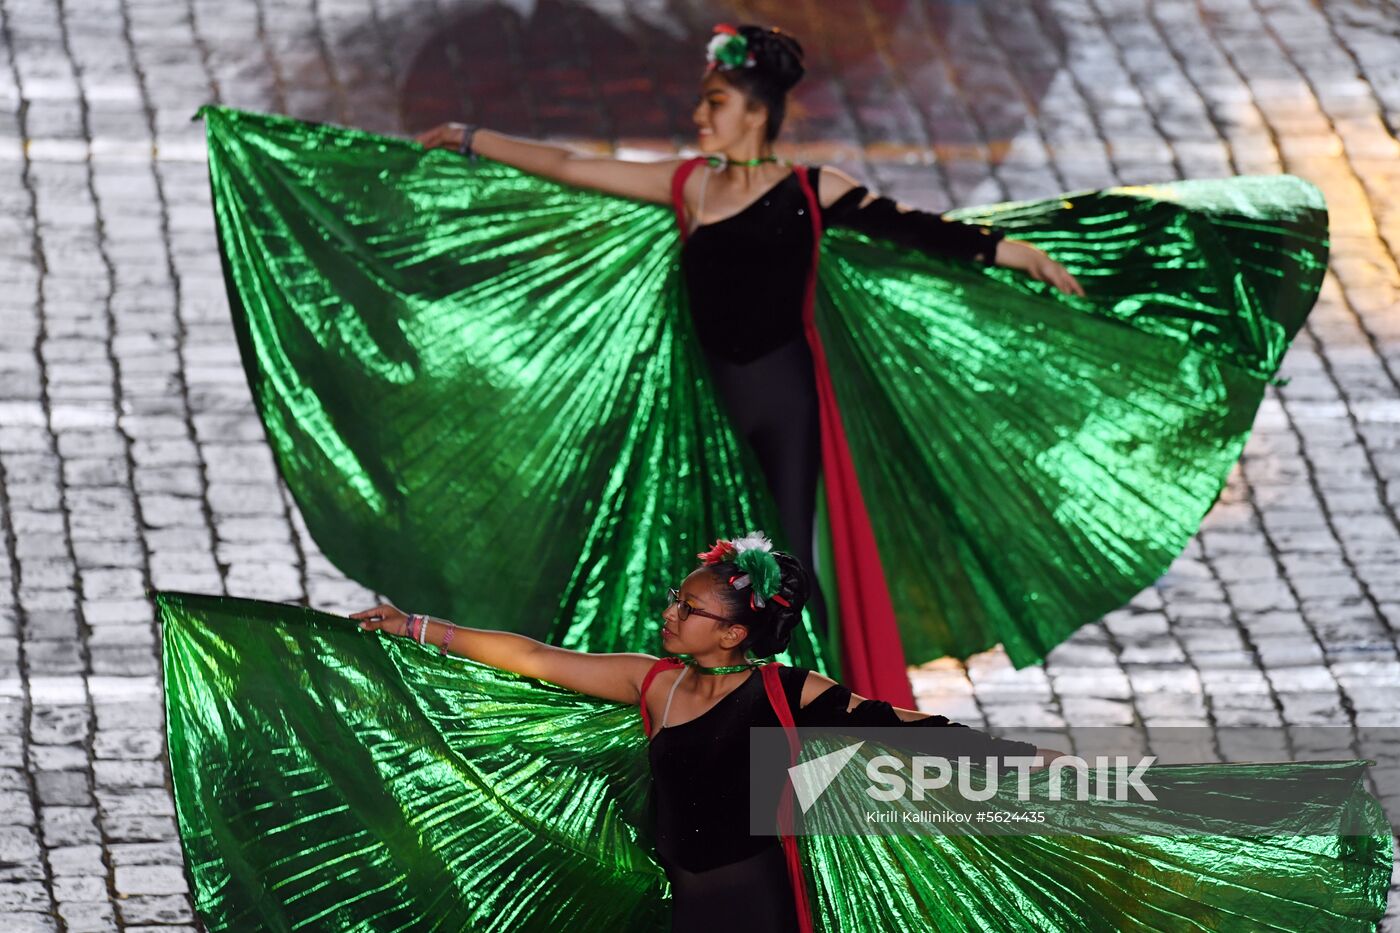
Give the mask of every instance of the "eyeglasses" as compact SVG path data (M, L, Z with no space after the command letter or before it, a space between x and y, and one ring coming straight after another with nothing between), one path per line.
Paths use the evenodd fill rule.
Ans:
M679 592L676 588L672 587L667 589L671 605L677 606L678 619L682 621L686 620L690 614L701 615L722 622L729 622L727 618L715 615L704 610L691 606L682 600Z

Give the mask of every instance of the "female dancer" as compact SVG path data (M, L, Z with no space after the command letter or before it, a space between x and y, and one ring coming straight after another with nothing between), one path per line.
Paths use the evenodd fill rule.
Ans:
M863 833L871 802L859 788L835 784L804 817L811 834L794 837L786 758L772 770L749 756L752 727L825 725L852 738L849 726L889 726L899 731L854 748L856 779L883 760L914 767L898 746L944 757L1058 756L1057 752L999 739L931 717L861 697L817 673L746 660L781 649L797 620L808 585L800 564L752 535L716 545L672 595L658 631L669 656L575 653L512 633L458 627L382 605L347 619L292 606L215 596L160 593L169 747L180 833L196 905L210 931L296 930L656 931L745 930L923 930L1324 929L1363 933L1384 913L1393 857L1392 832L1378 801L1365 790L1367 761L1154 765L1143 775L1149 798L1099 776L1092 799L1062 800L1045 773L958 784L886 804L906 828ZM986 816L960 832L923 831L908 817L974 815ZM1027 822L1038 810L1050 815L1033 833ZM960 792L986 785L973 802Z
M777 836L750 833L750 728L781 724L773 703L786 703L797 726L959 726L960 732L925 736L945 754L972 757L1040 756L1041 767L1061 754L1028 743L997 739L936 716L861 697L819 673L791 667L777 669L783 700L766 697L761 667L748 657L769 658L783 651L810 592L808 576L798 559L773 549L760 533L716 544L670 596L660 633L666 651L685 657L684 663L643 654L590 654L549 646L519 634L460 627L446 621L406 614L387 603L352 615L362 629L405 635L486 664L607 700L639 705L648 736L653 785L656 853L672 884L672 931L796 931L806 906L804 881L790 870Z
M803 216L808 207L798 176L805 171L820 204L822 227L841 226L961 260L1018 269L1069 294L1083 295L1083 288L1065 268L1028 242L1006 239L1002 230L955 221L909 208L869 192L846 173L829 167L796 168L772 153L786 113L787 95L804 74L803 50L795 38L775 28L720 25L707 51L707 68L693 114L699 150L712 156L697 173L690 158L644 163L583 155L570 150L461 124L444 124L417 137L420 144L480 155L562 183L661 204L671 204L677 190L684 205L683 271L696 332L710 371L736 428L755 452L781 519L784 538L805 567L815 567L814 522L822 448L818 393L809 336L804 334L804 285L814 265L812 227ZM867 684L885 696L913 702L901 675L902 654L893 646L897 662ZM820 587L815 587L811 604L819 632L826 629L826 610ZM869 553L865 565L878 567L878 558Z

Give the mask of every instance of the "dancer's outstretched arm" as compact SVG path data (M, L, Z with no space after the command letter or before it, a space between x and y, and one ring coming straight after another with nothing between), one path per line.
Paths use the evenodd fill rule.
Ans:
M472 150L485 157L558 182L651 202L669 204L671 200L671 179L682 159L674 158L648 162L622 160L585 154L563 147L478 128L472 139ZM427 148L460 148L465 127L459 123L447 123L434 128L416 137L416 141Z
M625 703L639 703L642 679L658 658L640 653L587 653L555 647L516 633L456 626L442 620L421 617L428 630L421 640L430 645L441 646L446 642L447 651L494 667L557 684L577 692ZM408 635L408 616L392 605L383 604L373 608L352 614L350 618L360 620L361 629L395 635Z
M957 726L964 734L957 737L966 744L970 740L973 745L980 743L988 754L1024 754L1040 758L1043 763L1032 770L1048 766L1054 759L1067 755L1059 750L993 738L986 734L951 722L945 717L881 703L872 703L865 698L855 694L831 679L816 672L808 672L803 685L797 725L830 725L838 723L872 726L897 724L888 720L891 712L901 723L913 723L929 726ZM1018 751L1011 750L1018 745L1024 746Z
M971 234L984 228L920 211L870 192L847 173L824 165L819 176L819 198L824 210L837 206L837 222L871 234L927 249L949 248L950 239L955 252L965 250ZM994 255L985 258L992 264L1017 269L1066 293L1081 296L1085 294L1083 287L1062 265L1028 242L1004 238L995 244ZM848 195L851 202L838 205Z

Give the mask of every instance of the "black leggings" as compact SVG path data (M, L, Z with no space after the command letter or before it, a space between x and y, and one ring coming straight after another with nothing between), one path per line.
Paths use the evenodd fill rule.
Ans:
M707 358L715 383L738 433L753 447L778 509L782 530L792 552L810 573L813 584L808 606L818 632L826 635L827 619L824 601L815 577L814 530L817 485L821 467L820 424L813 360L805 337L800 337L748 364L737 364L711 357Z
M703 872L689 872L674 866L665 866L672 891L671 933L795 933L798 929L796 907L781 845L773 844L756 855Z

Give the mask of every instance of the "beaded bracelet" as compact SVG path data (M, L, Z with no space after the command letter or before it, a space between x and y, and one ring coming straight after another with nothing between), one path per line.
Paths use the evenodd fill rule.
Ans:
M430 617L423 615L418 616L420 627L418 630L418 636L416 640L421 644L425 644L428 636L428 632Z
M444 655L448 654L450 644L455 634L456 626L449 622L445 622L446 629L440 649L440 653Z

